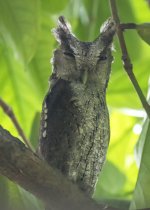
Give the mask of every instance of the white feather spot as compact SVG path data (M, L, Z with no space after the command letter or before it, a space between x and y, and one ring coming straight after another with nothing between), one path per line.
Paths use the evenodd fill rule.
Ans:
M44 105L44 109L48 108L47 107L46 102Z
M48 113L48 109L46 107L44 110L44 113Z
M100 157L99 162L102 163L104 162L104 158L102 157Z
M44 124L44 128L48 127L47 126L47 122L45 120Z
M44 120L47 120L48 117L46 113L44 116Z
M45 129L42 135L44 139L45 138L47 134Z

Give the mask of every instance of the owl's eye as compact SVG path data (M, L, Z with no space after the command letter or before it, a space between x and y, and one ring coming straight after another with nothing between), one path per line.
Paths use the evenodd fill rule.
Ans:
M73 53L69 52L63 52L64 54L65 55L69 57L75 58L73 57L75 57Z
M107 59L107 56L105 55L100 55L99 57L99 61L103 61Z

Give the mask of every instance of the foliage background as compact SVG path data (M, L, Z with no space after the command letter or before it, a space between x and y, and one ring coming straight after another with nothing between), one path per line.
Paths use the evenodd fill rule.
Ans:
M56 26L57 19L59 15L63 15L68 19L72 26L73 31L79 39L86 41L94 40L99 33L99 27L110 15L109 3L105 0L27 0L23 1L17 0L0 0L0 97L8 103L13 109L27 137L31 139L31 142L36 148L38 136L39 113L41 110L41 104L48 87L48 79L51 73L50 59L57 44L50 30ZM150 180L150 165L149 161L150 145L150 126L140 102L132 85L122 67L121 56L118 42L116 37L114 43L116 51L113 52L115 60L112 66L112 73L107 93L107 100L110 113L111 129L111 140L108 152L106 163L100 176L94 196L98 202L106 202L112 205L132 209L150 207L150 191L148 187ZM129 52L134 65L134 71L140 85L146 96L148 92L148 84L150 64L150 48L138 35L135 30L125 31L125 36ZM38 201L34 197L3 177L0 177L0 209L25 210L43 209L42 204ZM117 3L120 17L122 22L132 22L137 23L148 22L150 19L150 10L145 0L118 0ZM14 127L6 115L0 109L0 124L7 128L14 136L18 135ZM139 137L142 127L143 129L140 138Z

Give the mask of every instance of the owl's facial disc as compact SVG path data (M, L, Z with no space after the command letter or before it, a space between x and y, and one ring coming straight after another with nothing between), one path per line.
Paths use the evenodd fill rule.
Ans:
M97 62L107 60L107 50L110 50L112 42L113 37L115 33L116 29L115 25L112 19L110 18L105 22L101 28L100 33L100 34L96 40L92 42L83 42L78 40L73 33L72 33L70 24L67 22L63 16L60 16L58 20L58 27L55 29L53 29L53 32L58 42L60 43L60 47L65 55L71 58L78 58L79 62L81 58L83 63L87 63L87 66L91 68L95 66ZM81 64L79 68L82 68Z

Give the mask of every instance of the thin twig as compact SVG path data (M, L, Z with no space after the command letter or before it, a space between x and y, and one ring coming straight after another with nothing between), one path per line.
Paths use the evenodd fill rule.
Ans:
M120 29L123 31L127 29L136 29L137 28L137 24L133 23L121 23L120 25Z
M135 76L133 72L133 66L131 62L131 60L128 53L124 37L123 32L120 26L120 20L118 14L116 3L116 0L109 0L110 4L111 12L112 12L112 16L116 24L117 29L117 33L121 49L122 53L122 58L124 66L124 68L128 75L138 95L145 110L149 118L150 118L150 106L146 100L146 99L141 89Z
M0 107L2 107L3 111L7 114L13 123L16 128L16 130L17 130L19 134L22 138L24 142L28 147L30 150L34 152L32 146L27 138L24 133L20 125L19 124L19 123L11 107L6 104L6 102L4 102L0 97Z

